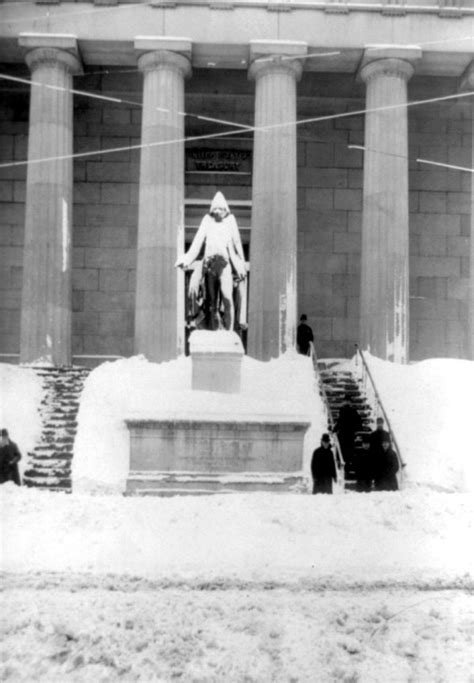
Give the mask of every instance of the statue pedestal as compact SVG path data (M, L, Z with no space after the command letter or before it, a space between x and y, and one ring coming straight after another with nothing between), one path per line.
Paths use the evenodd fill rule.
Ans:
M126 420L130 435L130 468L126 491L127 495L162 495L205 494L244 491L274 491L287 492L298 488L302 483L303 443L310 422L296 419L290 420L284 415L274 415L272 419L259 420L242 417L236 420L186 419Z
M192 389L197 390L230 393L239 393L241 386L241 364L244 351L241 340L235 332L222 330L217 331L197 330L190 335L190 351L192 362Z

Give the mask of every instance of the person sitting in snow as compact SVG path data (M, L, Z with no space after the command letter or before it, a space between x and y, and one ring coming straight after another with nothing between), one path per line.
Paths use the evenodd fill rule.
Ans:
M223 327L227 330L234 330L234 275L239 282L246 277L245 261L236 219L230 211L224 196L221 192L217 192L211 204L209 212L203 218L191 245L186 254L177 260L175 266L187 269L198 257L204 245L204 253L202 265L202 275L205 286L205 299L206 325L208 329L215 330L221 326L219 311L221 302L223 306ZM197 290L196 281L192 287Z
M18 446L14 442L10 440L7 429L3 428L0 433L0 483L4 483L12 480L16 485L21 486L21 481L18 466L21 456Z
M381 446L381 450L374 464L374 487L376 491L397 491L399 487L396 475L399 469L399 464L397 455L391 446L390 436L386 436L382 438Z
M336 481L337 475L333 452L331 446L329 434L326 433L321 436L321 446L313 452L311 464L311 469L313 481L313 494L322 493L333 494L333 480Z

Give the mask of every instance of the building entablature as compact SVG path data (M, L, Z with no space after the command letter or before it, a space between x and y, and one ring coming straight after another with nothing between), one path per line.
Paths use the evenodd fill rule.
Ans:
M347 0L334 2L294 2L289 0L274 2L195 2L190 0L173 2L157 1L132 4L88 2L59 2L46 4L37 1L0 5L0 61L7 63L24 63L26 46L19 40L20 35L47 34L77 36L77 45L84 65L136 66L137 52L135 45L136 38L159 37L163 42L174 36L186 36L192 45L192 69L205 68L247 70L252 60L251 45L257 41L263 44L274 40L307 43L307 53L304 63L305 71L356 74L364 57L365 45L404 45L409 35L410 42L420 46L423 53L416 65L416 75L460 77L472 59L471 39L473 10L461 1L453 3L442 0L395 1L358 3ZM281 14L273 11L278 6L291 10Z

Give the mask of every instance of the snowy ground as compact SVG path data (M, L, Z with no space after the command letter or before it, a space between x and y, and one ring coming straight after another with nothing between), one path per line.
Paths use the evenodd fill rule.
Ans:
M0 681L172 681L333 681L462 682L472 680L472 652L469 641L473 628L472 500L468 495L436 493L421 489L402 492L332 496L237 494L224 496L147 499L57 494L20 490L9 484L0 489L2 516L2 567Z
M2 630L0 679L12 681L166 681L244 681L248 682L331 681L458 683L469 681L472 670L469 647L472 630L472 600L459 591L437 591L419 594L407 591L382 590L353 592L263 590L160 590L135 585L132 591L109 579L91 588L87 580L65 581L50 578L42 587L40 579L34 587L8 590L7 601L11 616Z
M429 361L405 368L369 359L384 401L389 406L407 464L407 488L401 492L326 496L261 493L163 499L124 498L120 495L52 494L5 485L0 488L2 590L0 594L0 681L81 681L263 681L441 683L472 683L474 667L472 648L473 619L472 466L469 402L474 364L464 361ZM286 359L279 364L244 363L244 399L227 397L224 403L208 394L195 397L185 383L182 395L171 390L176 376L189 383L189 366L185 359L159 367L138 358L99 367L89 378L81 414L76 473L93 484L103 481L119 492L126 465L124 417L137 407L150 411L142 394L148 390L149 405L163 414L184 408L190 413L238 410L263 414L272 396L272 408L297 415L303 403L313 415L312 431L305 445L305 458L324 427L324 415L302 359ZM2 425L8 427L24 452L34 442L39 426L36 410L41 396L37 379L30 370L0 366ZM257 377L261 393L253 391Z

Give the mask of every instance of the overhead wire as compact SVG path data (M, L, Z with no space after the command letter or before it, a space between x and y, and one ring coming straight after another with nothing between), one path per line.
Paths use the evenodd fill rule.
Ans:
M143 108L142 102L140 102L94 93L87 91L44 83L20 77L3 74L0 74L0 79L26 84L37 87L41 87L57 91L69 92L77 95L110 102L130 105ZM189 113L180 111L175 112L181 116L186 116L204 121L237 127L243 129L250 129L250 126L213 117ZM170 109L162 107L154 107L155 111L160 111L166 113L174 113Z
M408 161L414 160L418 163L431 165L444 168L450 170L456 170L470 173L474 173L474 168L471 168L448 163L425 159L420 157L413 159L407 154L399 154L355 144L349 144L346 148L367 152L371 152L385 156L402 159Z
M474 91L460 93L413 101L351 111L303 119L249 127L249 130L265 132L277 130L290 126L295 126L362 115L366 114L393 110L470 97L474 96ZM160 140L149 143L142 143L113 148L108 148L59 156L8 162L0 164L0 168L4 168L25 165L33 163L40 163L71 158L80 158L137 149L158 147L167 145L205 140L231 136L243 133L240 129L231 131L186 137L181 137L168 140Z

